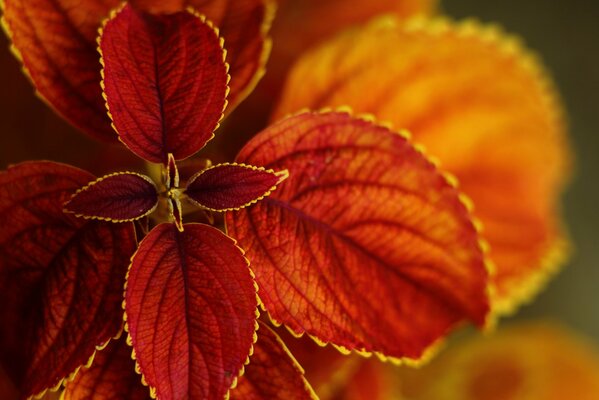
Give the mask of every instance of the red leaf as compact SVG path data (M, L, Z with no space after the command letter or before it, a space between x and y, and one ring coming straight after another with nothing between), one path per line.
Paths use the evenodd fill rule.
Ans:
M187 185L185 192L189 199L200 207L214 211L221 211L238 209L255 203L271 193L279 183L288 177L288 172L285 170L278 172L260 167L241 164L225 164L216 165L200 172L192 177Z
M268 35L275 12L275 2L270 0L133 0L129 2L152 12L165 12L170 13L183 10L187 5L204 15L218 27L226 43L227 59L230 66L231 81L230 85L231 91L228 97L229 105L227 110L228 114L251 92L265 72L265 65L270 53L271 43Z
M135 372L135 364L132 358L132 348L127 345L124 336L117 340L111 341L105 349L97 353L90 368L80 370L73 381L66 384L62 400L150 400L149 389L141 384L141 376Z
M249 354L255 334L257 298L255 286L246 260L234 241L215 228L201 224L186 224L184 232L179 232L173 224L161 224L154 228L142 242L132 261L127 282L125 307L128 327L139 367L146 380L160 399L198 398L205 399L222 399L234 382Z
M69 202L65 204L65 211L73 213L80 217L120 222L131 221L148 215L155 210L158 203L158 195L156 186L150 178L144 175L128 172L119 172L102 177L90 183L76 192Z
M256 400L266 399L273 400L288 400L317 399L310 385L304 377L304 372L279 336L265 324L260 321L259 325L258 340L254 347L254 351L244 374L240 379L236 388L231 393L231 399Z
M38 91L57 111L72 123L92 136L102 140L115 141L117 136L110 125L100 87L100 64L95 41L101 22L122 1L114 0L88 0L84 2L69 0L3 0L0 4L4 9L3 17L7 31L22 62ZM229 112L249 93L263 73L270 46L267 37L273 13L271 8L265 0L226 1L220 0L201 1L195 0L187 3L205 15L218 26L227 43L228 57L232 76ZM151 1L144 0L134 2L146 9L157 11ZM167 11L184 9L184 1L179 1L176 9L171 5ZM163 5L174 1L161 1Z
M99 43L104 66L103 83L108 108L121 141L137 155L149 161L168 163L168 153L172 153L175 159L183 159L197 152L211 138L222 116L226 103L228 75L221 41L216 30L201 17L185 12L155 16L137 11L127 5L105 24Z
M457 191L436 168L402 136L374 123L337 113L306 113L292 117L272 126L254 138L240 153L237 160L276 169L289 168L290 177L286 184L255 206L226 214L227 230L239 241L251 260L263 303L273 319L285 324L298 334L307 332L322 341L361 351L382 353L387 356L420 359L427 348L447 334L450 328L467 318L483 325L489 308L486 291L487 275L477 233Z
M0 285L0 325L11 328L0 330L0 357L12 379L20 386L24 396L34 395L58 384L66 377L88 361L96 349L118 332L122 324L122 291L129 258L136 247L133 224L116 224L78 219L62 212L63 205L76 189L93 179L89 173L69 166L48 162L31 162L17 165L0 174Z
M98 139L116 142L117 136L110 125L110 120L107 116L100 86L100 65L95 41L98 28L111 9L119 4L120 0L88 0L84 2L69 0L62 1L48 0L3 0L3 21L15 49L35 87L45 100L70 122L90 135Z

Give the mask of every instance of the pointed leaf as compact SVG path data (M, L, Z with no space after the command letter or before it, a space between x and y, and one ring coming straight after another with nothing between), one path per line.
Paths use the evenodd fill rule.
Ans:
M243 148L237 160L276 169L289 168L290 178L280 189L254 206L226 214L227 229L247 252L260 287L260 297L271 317L299 334L306 332L320 340L355 350L380 353L397 358L420 359L428 348L459 322L468 319L482 325L489 309L486 291L487 275L477 233L457 191L438 170L401 135L368 121L353 118L343 112L321 114L307 113L286 119L262 132Z
M179 188L179 178L180 180L178 168L173 155L170 152L168 155L168 160L165 172L166 177L165 178L166 183L165 186L168 189L175 188Z
M105 24L99 43L104 66L103 81L106 103L121 141L137 155L149 161L167 163L169 152L177 159L183 159L197 152L211 138L223 115L228 89L227 65L224 60L225 53L217 31L201 17L184 11L173 14L155 16L137 11L127 4Z
M114 222L131 221L149 215L157 207L158 201L157 189L153 181L148 176L129 172L119 172L102 177L79 189L65 205L65 211L73 213L79 217L106 220Z
M275 13L275 2L270 0L131 0L130 2L140 8L154 12L163 12L170 13L184 10L186 6L193 8L213 22L225 40L231 78L227 112L230 113L254 88L264 73L271 47L269 32Z
M129 258L135 249L135 236L132 224L117 224L79 219L62 211L64 202L79 188L94 178L88 173L69 166L48 162L30 162L17 165L0 174L0 312L0 325L11 328L0 330L0 359L25 396L33 395L55 386L89 360L95 350L118 332L122 324L122 291Z
M97 31L103 19L108 16L110 9L118 5L121 0L90 0L83 2L68 0L64 1L44 0L3 0L3 21L18 56L22 61L25 69L41 96L71 123L97 139L116 142L117 136L110 124L110 120L107 116L99 84L101 80L99 58L95 42Z
M150 400L149 388L141 384L141 376L135 372L135 364L132 358L132 348L126 344L125 335L120 338L110 342L107 347L97 353L90 368L80 370L73 381L66 383L62 400Z
M141 243L130 267L126 290L126 315L129 332L141 373L160 399L196 398L201 399L223 399L238 376L249 354L255 336L257 299L255 286L246 260L234 241L215 228L201 224L186 224L184 232L179 232L174 224L161 224L154 228Z
M278 184L289 176L286 170L277 172L260 167L241 164L224 164L216 165L202 171L191 178L184 192L191 201L204 208L214 211L222 211L238 209L254 203L269 195L275 189Z
M177 197L173 198L169 198L168 203L169 215L172 222L176 225L177 229L182 233L184 229L183 224L183 214L181 200Z
M464 192L474 201L475 216L483 223L484 238L490 243L490 258L496 266L493 309L502 313L509 312L534 295L566 258L568 245L560 221L560 194L569 176L571 156L560 100L549 77L536 57L521 45L519 38L504 34L495 26L483 26L470 20L458 23L437 18L432 20L415 19L405 24L393 19L375 21L364 28L339 35L302 57L291 72L276 115L281 116L302 108L349 106L356 112L369 113L396 126L408 129L415 135L415 141L424 145L433 156L438 157L445 168L456 175Z
M16 51L38 92L62 115L72 123L95 138L108 141L116 141L117 136L111 127L99 85L101 79L99 59L96 42L97 31L103 19L107 17L112 9L121 4L121 0L88 0L84 2L69 0L2 0L0 4L3 8L3 21ZM178 1L176 7L164 11L179 11L190 5L214 22L227 42L228 57L232 75L229 111L249 93L262 75L270 48L270 42L267 37L273 14L271 3L264 0L233 0L212 0L206 1L195 0L187 2ZM154 1L143 0L133 2L150 11L163 11L155 6ZM173 1L161 1L163 5Z
M240 379L236 388L231 393L231 399L256 400L266 399L273 400L308 400L317 398L310 385L304 377L304 372L279 336L264 323L259 322L258 340L254 346L254 350L244 374Z

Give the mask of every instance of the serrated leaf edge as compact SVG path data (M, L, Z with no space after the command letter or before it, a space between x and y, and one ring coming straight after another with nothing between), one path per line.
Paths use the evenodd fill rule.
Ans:
M288 178L289 174L288 170L275 171L271 169L235 162L227 162L213 165L193 175L187 182L187 187L195 181L200 176L207 171L213 169L224 166L237 166L257 171L265 172L279 177L278 181L261 196L238 207L218 209L208 207L195 200L189 196L186 195L186 199L191 203L202 209L215 212L236 211L254 204L260 201L271 194L275 190L277 189L278 185Z
M459 37L475 40L494 47L501 56L512 59L518 67L531 76L531 84L538 88L544 108L550 111L551 123L561 131L566 131L567 119L563 103L549 71L545 68L539 55L533 50L526 47L520 36L506 31L498 23L483 23L473 17L458 21L442 16L428 17L416 16L403 23L394 18L384 17L372 22L373 27L379 25L383 28L396 29L401 26L406 33L421 33L437 36L453 34ZM527 277L510 285L510 294L503 298L498 295L495 287L491 288L491 304L494 323L500 318L514 314L521 306L530 302L547 284L551 277L557 274L570 255L571 245L564 228L561 224L558 228L558 236L545 250L545 254L539 261L539 266ZM566 149L565 160L566 171L562 177L562 190L570 176L573 162ZM567 139L563 138L564 145L569 148ZM482 224L478 221L479 230L482 231Z
M63 206L63 212L69 214L73 214L77 217L92 220L98 220L116 223L131 222L140 219L149 215L155 211L158 205L158 199L157 200L153 207L143 214L134 218L124 219L117 219L84 214L77 213L66 208L70 202L80 193L88 189L98 183L108 178L121 175L135 175L143 179L152 184L156 191L158 197L158 190L154 181L147 176L140 173L128 171L122 171L105 175L89 183L85 186L77 190Z
M341 106L339 107L326 107L315 110L304 108L296 112L285 115L281 120L306 115L316 115L339 114L384 128L389 132L405 139L442 178L447 185L455 189L458 194L458 201L463 208L463 212L468 218L472 228L477 236L478 249L481 253L488 281L485 290L487 300L491 302L495 292L490 280L495 273L495 267L489 256L490 247L487 241L481 236L482 222L472 214L473 208L473 203L470 198L459 190L459 183L457 177L441 169L439 160L428 155L424 146L413 143L411 133L406 130L396 130L390 122L380 120L372 114L364 113L355 113L350 106ZM274 317L266 308L264 302L260 301L260 308L265 312L272 324L278 327L283 326L295 337L301 337L305 334L321 347L330 345L346 356L353 353L369 359L373 355L383 362L389 362L395 365L405 365L413 367L419 367L428 363L444 346L444 338L439 338L426 347L419 358L388 356L381 352L355 348L351 349L342 345L335 344L331 341L325 341L305 331L297 332ZM491 303L483 328L486 331L492 331L496 325L497 316L491 308ZM227 227L225 221L225 233Z
M258 60L259 67L256 70L251 78L246 85L233 99L229 107L225 112L225 116L227 116L252 93L267 71L266 65L270 57L272 49L272 39L269 35L276 13L278 7L275 0L262 0L264 7L263 20L260 31L263 42L262 50Z
M308 394L312 400L319 400L319 398L315 391L305 376L305 370L301 364L297 360L291 352L281 337L271 328L267 324L263 322L259 322L259 325L269 331L275 337L276 341L287 356L289 357L294 369L299 372L305 389Z
M156 388L148 384L146 378L141 369L136 356L135 350L132 343L132 338L130 334L127 320L126 303L126 292L129 279L129 274L135 257L139 249L145 238L139 243L138 248L130 258L129 267L126 274L123 290L123 299L122 303L123 315L123 329L126 334L126 343L131 349L131 358L135 363L135 372L139 375L142 385L149 388L149 394L152 399L157 399ZM230 391L236 387L238 380L245 372L245 366L249 365L251 356L254 350L254 346L257 341L259 325L258 320L260 316L259 306L255 310L254 332L250 349L247 357L237 375L233 380L223 400L228 400L230 396ZM258 306L260 303L260 299L258 295L258 287L253 270L251 268L249 259L245 255L245 251L238 245L235 239L224 233L232 242L235 247L239 250L247 265L248 269L256 294L256 299ZM191 223L186 225L206 225L199 223Z
M105 67L104 56L101 47L102 38L106 25L117 16L128 3L125 1L111 11L108 17L103 20L98 30L98 34L96 40L97 46L97 50L100 56L99 61L101 65L101 79L100 84L107 113L111 121L111 126L116 133L120 142L135 155L149 162L153 163L156 161L148 160L134 152L130 148L122 139L120 134L115 126L113 117L107 100L107 96L105 90ZM209 142L214 138L215 134L224 118L226 109L228 104L228 97L230 90L229 84L231 77L229 73L230 67L226 60L227 52L224 46L224 38L221 37L219 29L208 18L191 7L187 7L185 11L199 19L204 24L210 28L219 40L219 44L223 52L222 59L225 65L225 70L227 75L226 80L226 86L225 97L220 117L212 130L211 135L205 142L204 146L188 157L190 157L198 152ZM168 162L168 159L160 162ZM183 157L176 160L184 159Z

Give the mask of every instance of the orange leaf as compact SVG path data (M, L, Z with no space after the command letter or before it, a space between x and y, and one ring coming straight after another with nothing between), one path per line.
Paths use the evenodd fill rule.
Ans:
M276 17L273 24L272 33L274 39L273 52L269 66L269 72L265 79L270 90L278 89L284 79L291 64L307 50L339 32L352 26L364 23L381 14L392 14L402 19L407 18L420 14L430 14L435 10L437 0L371 0L367 1L359 0L278 0L279 6ZM302 33L298 34L296 27L300 20L302 25Z
M266 126L266 122L292 64L303 52L341 30L353 25L363 23L380 14L391 13L405 19L421 14L429 15L435 11L438 0L272 0L278 5L272 28L273 48L267 67L268 72L252 94L250 99L242 104L238 111L230 116L225 127L226 135L219 136L215 140L222 143L233 156L240 147L235 147L232 138L237 138L240 143L245 143L253 134ZM236 73L232 65L232 75L234 80ZM226 38L226 48L230 47ZM302 33L297 33L300 26Z
M263 399L276 400L308 400L316 398L310 385L303 376L304 372L302 368L293 357L280 337L264 323L259 322L258 340L255 345L253 354L250 359L250 364L246 367L244 375L240 379L236 388L231 393L231 399L248 400L259 400Z
M279 63L295 59L305 50L345 28L366 22L370 19L381 14L393 14L401 18L405 18L419 14L430 14L436 7L437 0L370 0L366 2L359 0L278 0L279 8L273 26L273 36L276 42L273 51L273 64ZM302 33L298 34L297 30L293 28L298 22L302 21Z
M392 122L395 127L410 129L416 142L424 144L430 154L440 159L443 167L456 175L464 191L474 202L476 216L482 220L485 237L491 244L491 257L497 268L495 283L497 294L493 307L499 311L509 311L533 294L547 274L563 261L565 243L558 219L558 196L567 178L570 156L559 104L549 80L536 60L522 49L515 38L503 36L495 27L482 27L470 21L458 24L441 20L426 21L417 19L404 24L388 18L371 23L367 27L346 32L307 54L293 68L276 115L280 116L304 107L349 105L357 112L373 113L380 119Z
M599 353L598 349L567 330L555 325L537 322L514 325L489 337L480 337L462 342L450 348L421 370L404 370L401 376L396 377L401 380L402 391L406 398L413 400L559 400L567 399L592 400L599 398ZM363 381L362 384L368 386L369 382Z
M289 178L281 188L254 206L226 214L227 228L247 252L260 288L260 297L273 320L284 323L297 334L308 333L318 339L352 350L381 353L394 358L420 359L428 348L459 322L469 319L480 325L484 323L488 308L486 292L487 276L477 235L465 206L460 202L458 193L437 169L402 136L382 126L340 112L322 114L305 113L281 121L259 134L245 146L238 157L238 161L276 170L289 169Z

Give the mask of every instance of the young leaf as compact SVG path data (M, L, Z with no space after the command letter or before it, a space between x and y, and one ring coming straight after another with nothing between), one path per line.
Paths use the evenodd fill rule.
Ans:
M172 224L161 224L154 228L141 243L132 261L127 282L125 310L130 337L141 373L160 399L196 398L201 399L222 399L236 380L249 354L255 336L257 299L255 286L247 261L234 241L215 228L201 224L186 224L182 233Z
M38 93L67 120L90 135L100 140L116 142L117 136L110 125L110 120L107 116L100 86L100 65L95 40L98 28L111 9L119 4L121 0L88 0L84 2L43 0L4 0L0 2L3 7L3 24L13 43L17 56L22 62Z
M80 370L74 380L66 383L62 400L150 400L149 388L141 384L141 376L135 372L135 364L132 358L132 348L126 344L125 335L117 340L111 341L106 348L97 353L90 368Z
M420 359L428 348L462 320L469 319L482 326L488 311L487 275L477 233L457 191L437 169L401 135L368 121L353 118L343 112L323 113L305 113L283 120L260 133L242 149L237 161L276 169L289 168L290 178L280 189L254 206L226 214L226 226L232 237L238 240L252 261L264 307L276 322L283 323L299 335L306 332L321 341L360 351L381 353L394 358Z
M441 19L414 19L408 23L386 18L337 36L302 57L291 71L276 114L280 116L305 107L314 109L347 105L357 112L368 113L412 132L415 141L424 145L433 156L437 157L448 171L455 174L464 193L473 200L476 216L482 222L485 240L490 244L490 259L495 264L493 310L503 313L509 312L536 293L567 257L568 243L560 221L559 198L570 172L571 154L560 101L549 77L536 57L521 45L519 38L504 34L495 26L484 26L471 20L458 23Z
M241 164L225 164L216 165L200 172L191 178L184 192L191 201L203 208L214 211L222 211L238 209L253 204L271 193L281 181L287 178L288 174L286 170L278 172L259 167Z
M177 159L183 159L197 152L211 138L223 115L228 89L227 65L224 60L225 52L217 31L201 17L184 11L173 14L156 16L137 11L127 5L105 23L99 42L103 63L103 83L107 106L120 139L132 152L149 161L167 164L169 152Z
M254 347L254 351L250 359L250 364L246 367L244 375L240 379L237 386L231 393L231 399L248 400L259 400L263 399L276 400L308 400L317 398L310 385L304 377L304 371L291 354L285 344L277 334L264 323L259 322L258 340Z
M184 229L183 222L183 215L182 206L181 202L179 198L175 197L176 198L169 198L168 201L169 216L176 226L181 233Z
M17 165L0 174L0 305L0 325L8 328L0 330L0 358L25 396L31 396L56 386L90 359L96 348L117 334L122 324L122 293L128 261L136 246L133 224L117 224L79 219L62 211L63 205L75 191L93 178L89 173L69 166L48 162L30 162Z
M135 173L121 172L102 177L79 189L65 205L65 211L73 213L79 217L106 220L114 222L132 221L148 215L155 209L158 203L158 196L157 189L153 181L147 176Z
M170 152L168 155L168 159L165 171L166 176L165 179L166 182L165 187L168 189L174 188L178 188L180 179L178 168L173 155Z

